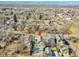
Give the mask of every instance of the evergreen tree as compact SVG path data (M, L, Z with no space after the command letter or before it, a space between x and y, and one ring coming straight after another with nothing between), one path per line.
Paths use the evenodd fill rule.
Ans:
M14 13L13 19L14 17L14 22L17 22L17 17Z

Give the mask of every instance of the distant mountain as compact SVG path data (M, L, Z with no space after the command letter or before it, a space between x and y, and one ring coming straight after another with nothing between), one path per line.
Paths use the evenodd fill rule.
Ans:
M79 5L79 1L0 1L0 5Z

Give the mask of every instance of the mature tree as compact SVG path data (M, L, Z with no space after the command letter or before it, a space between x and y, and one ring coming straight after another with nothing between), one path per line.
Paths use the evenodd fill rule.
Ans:
M17 22L17 17L15 13L13 17L14 18L14 22Z

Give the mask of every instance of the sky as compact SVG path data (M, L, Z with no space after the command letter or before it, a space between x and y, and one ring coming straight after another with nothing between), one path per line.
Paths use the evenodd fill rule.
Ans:
M30 1L24 0L15 0L17 1L13 0L14 1L10 0L0 0L0 4L15 4L28 5L79 5L79 1L74 1L76 0L72 1L66 1L68 0L64 1L62 1L56 0L58 1L54 0L52 1L42 0L34 0L36 1L32 0L33 1L29 0ZM19 2L18 3L18 1L19 1Z
M38 5L44 5L42 4L47 5L79 5L79 2L77 1L72 2L74 1L65 1L67 2L63 1L51 1L53 2L49 1L18 1L20 2L16 1L17 2L13 1L7 1L3 2L5 1L0 1L0 4L14 4L27 5L35 5L33 4Z
M0 0L1 1L79 1L79 0Z

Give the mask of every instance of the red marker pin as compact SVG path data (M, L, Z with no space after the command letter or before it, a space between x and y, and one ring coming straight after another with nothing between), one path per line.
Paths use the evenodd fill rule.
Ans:
M42 32L38 32L38 36L42 36Z

